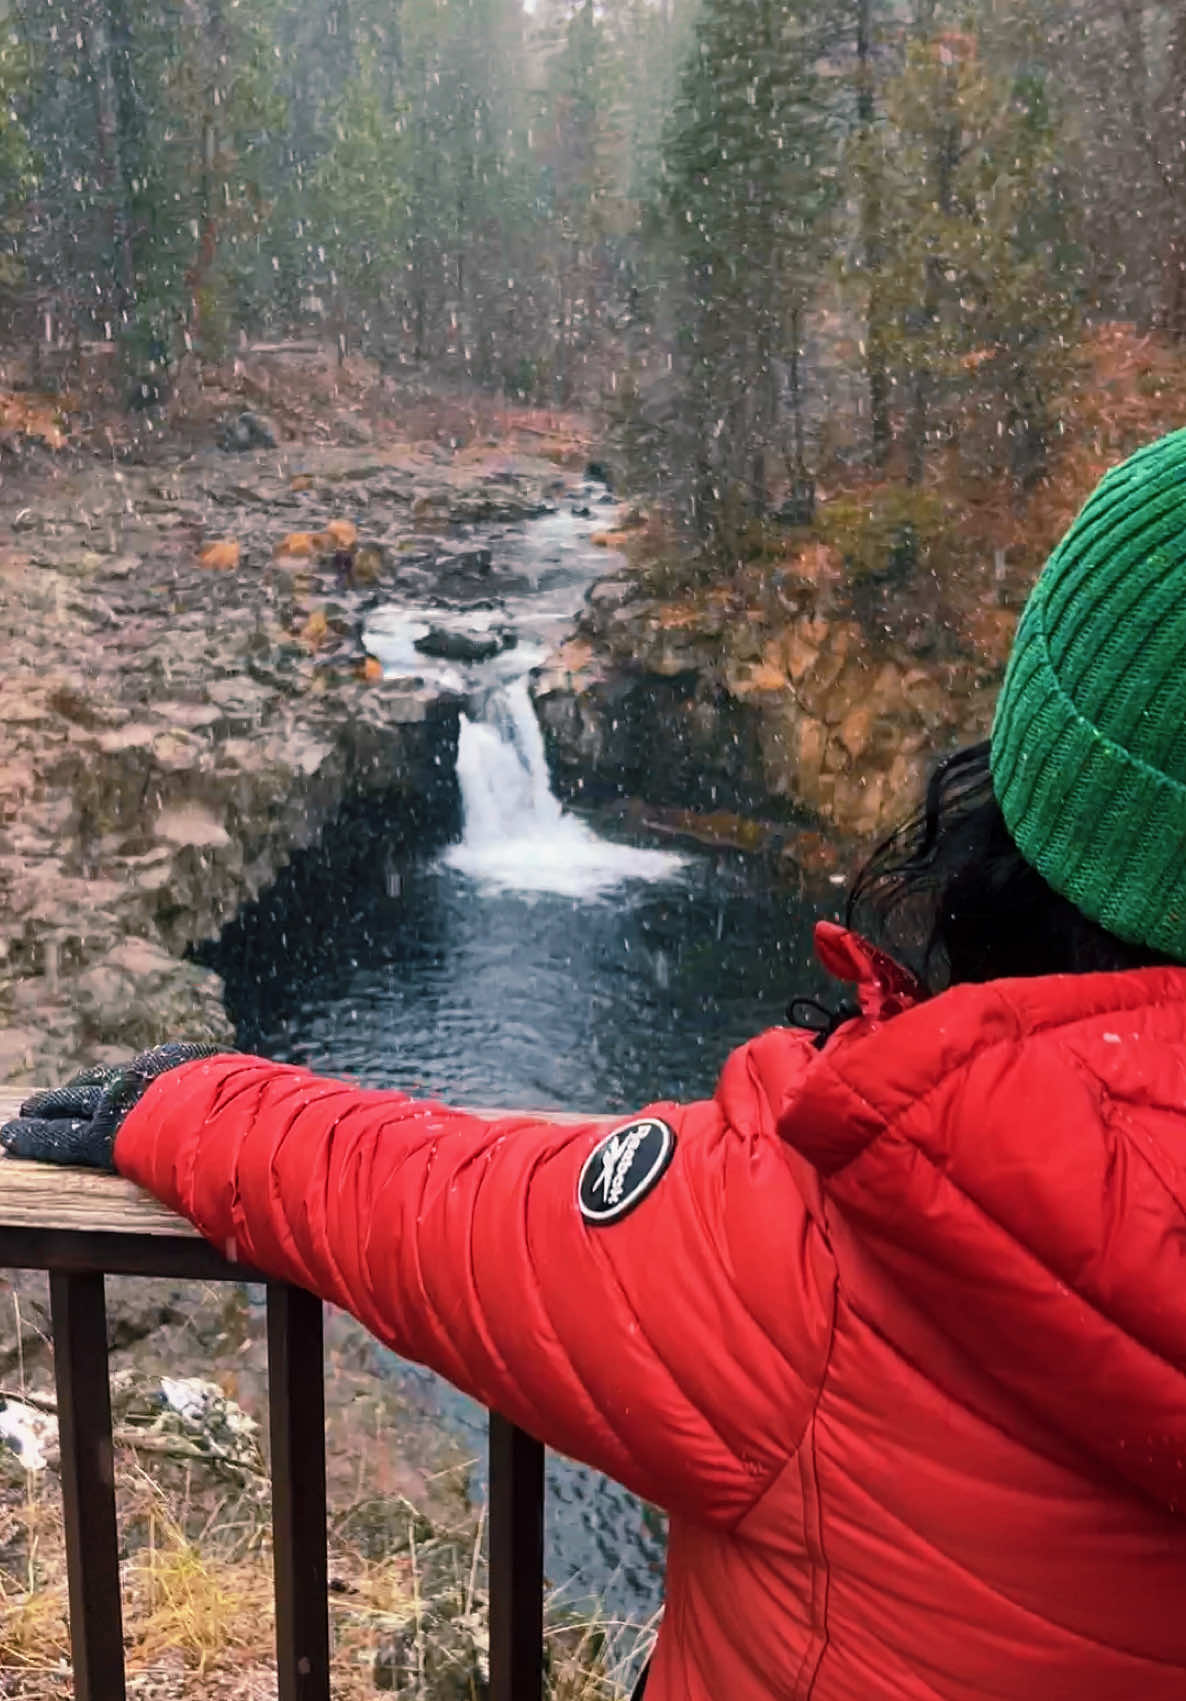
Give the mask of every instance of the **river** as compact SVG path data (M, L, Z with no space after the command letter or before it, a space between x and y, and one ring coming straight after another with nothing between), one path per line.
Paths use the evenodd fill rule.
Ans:
M457 759L464 824L459 842L427 856L383 855L353 861L345 892L331 853L291 871L226 933L215 963L227 980L228 1006L243 1048L363 1081L480 1105L628 1112L656 1098L706 1096L730 1048L781 1018L789 994L819 987L810 963L810 925L820 909L773 890L753 865L737 857L621 842L564 809L553 796L528 690L528 673L569 626L587 588L612 562L589 538L613 514L590 488L555 515L481 536L505 564L497 606L381 608L371 618L366 641L388 672L440 678L469 692ZM647 1619L659 1602L663 1553L662 1521L617 1486L550 1454L548 1468L547 1568L552 1584L574 1606L596 1597L612 1618ZM482 1458L484 1415L437 1379L375 1347L379 1363L421 1410L441 1416ZM416 639L440 624L473 634L501 623L515 628L516 646L480 663L433 662L414 648Z

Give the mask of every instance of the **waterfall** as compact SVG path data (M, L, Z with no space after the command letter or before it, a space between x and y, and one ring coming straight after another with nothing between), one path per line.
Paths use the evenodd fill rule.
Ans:
M564 811L551 789L542 737L525 674L488 694L478 719L462 716L457 765L463 812L463 837L444 856L445 863L478 880L486 888L555 893L576 897L594 897L630 880L656 881L673 877L685 860L676 854L635 848L603 839L576 817Z

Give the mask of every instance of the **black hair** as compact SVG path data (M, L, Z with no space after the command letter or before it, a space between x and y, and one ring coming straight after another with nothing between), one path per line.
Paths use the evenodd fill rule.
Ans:
M930 780L923 807L878 846L853 879L847 897L846 923L912 971L930 994L958 984L1005 977L1115 970L1169 963L1175 959L1114 936L1056 892L1022 857L1009 832L991 786L988 742L965 747L939 764Z

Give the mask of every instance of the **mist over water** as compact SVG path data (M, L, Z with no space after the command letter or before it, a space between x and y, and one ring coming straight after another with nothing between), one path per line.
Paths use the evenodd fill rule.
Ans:
M444 853L444 864L476 880L483 888L552 893L573 898L593 898L631 881L675 880L686 861L681 855L616 843L600 836L575 815L565 812L550 787L543 740L530 699L527 676L489 695L479 718L462 717L457 769L462 798L464 828L461 842Z

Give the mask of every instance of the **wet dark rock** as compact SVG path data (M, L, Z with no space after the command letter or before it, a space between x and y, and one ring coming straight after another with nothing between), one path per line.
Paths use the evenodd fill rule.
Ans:
M786 813L786 802L774 806L763 783L760 743L753 718L721 693L700 690L698 676L690 669L661 678L622 672L570 695L550 671L542 670L533 682L537 710L546 739L554 786L561 794L593 804L640 796L649 802L707 813L726 810L747 816Z
M492 570L492 549L486 545L459 544L448 545L439 552L436 563L439 570L448 575L462 574L484 576Z
M811 526L815 518L816 502L816 488L814 479L805 477L796 481L789 495L776 510L773 517L777 523L788 528L801 528Z
M414 648L425 655L466 663L483 662L514 646L516 639L515 634L504 629L494 629L478 633L433 626L428 633L414 641Z
M400 563L393 577L393 584L403 596L418 596L430 593L436 585L438 576L429 568L411 563Z
M167 399L169 391L167 382L161 377L146 377L137 379L129 392L126 405L129 411L142 412L159 410Z
M978 672L956 645L919 663L933 625L912 643L875 636L829 588L782 586L778 608L768 615L690 596L677 606L646 595L637 580L602 580L589 592L575 636L533 674L532 687L557 791L595 802L632 795L663 806L707 813L721 809L776 822L807 823L865 840L885 831L900 810L902 798L917 794L936 752L986 736L997 675L989 667Z
M598 610L609 610L618 608L629 600L636 591L632 582L624 578L600 579L592 585L586 594L586 603Z
M259 448L277 448L278 442L275 427L266 416L251 410L245 410L235 418L221 422L216 437L217 447L228 452L244 452Z

